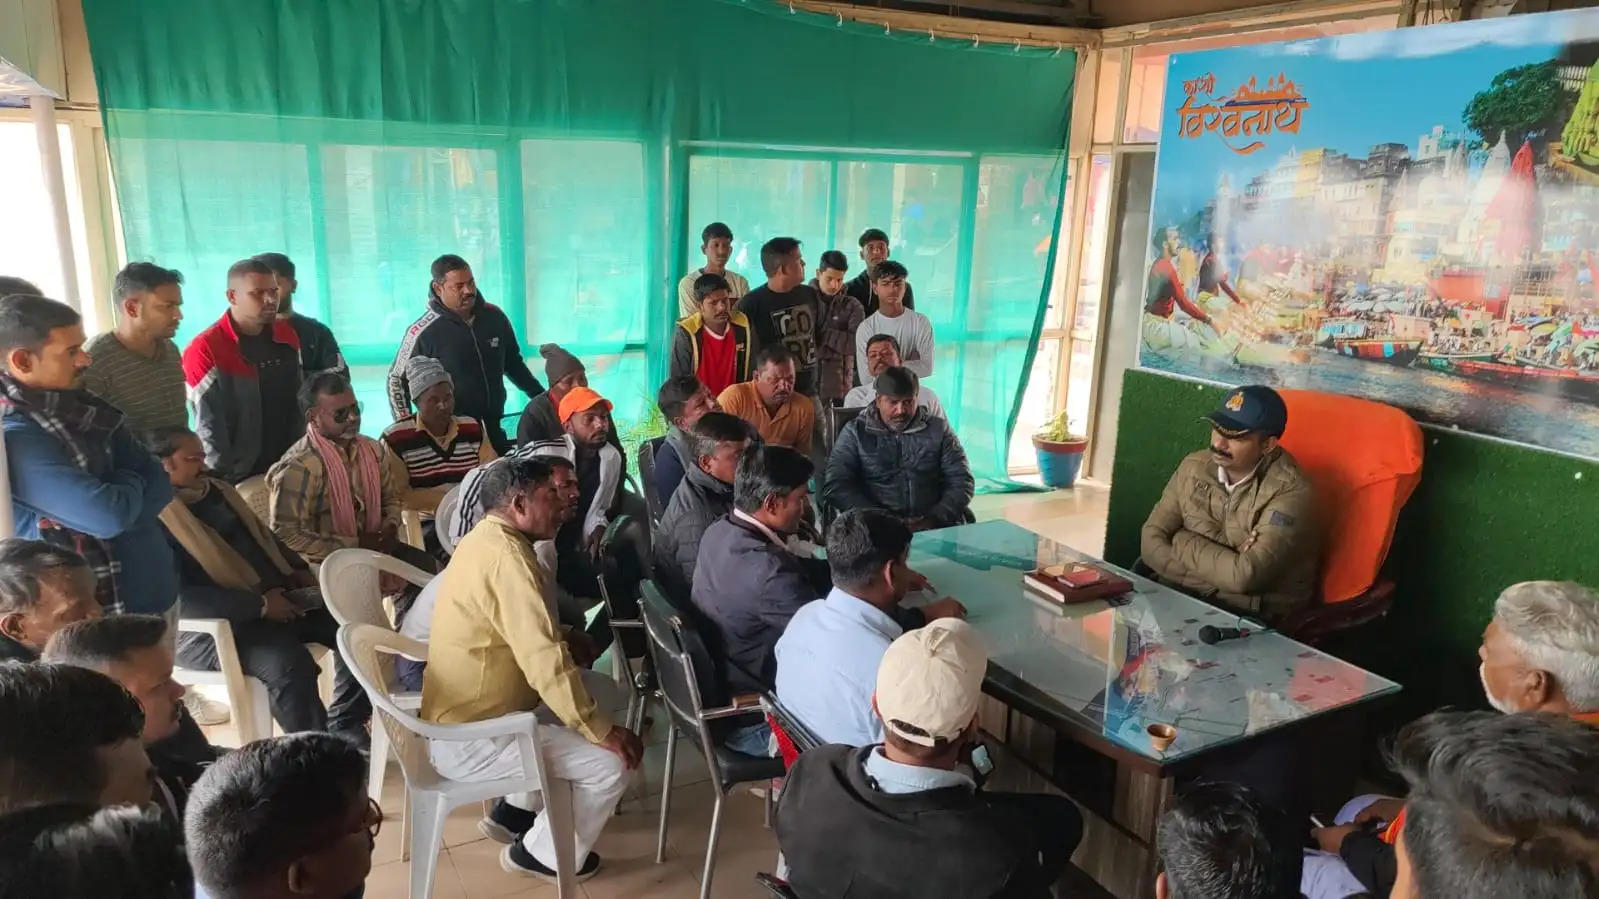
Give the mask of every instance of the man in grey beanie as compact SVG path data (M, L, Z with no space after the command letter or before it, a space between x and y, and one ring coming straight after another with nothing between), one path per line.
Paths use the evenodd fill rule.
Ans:
M453 388L453 380L440 362L433 358L421 355L412 357L407 361L406 376L408 391L414 407L421 408L421 400L428 390L442 382L450 382Z
M422 530L426 548L437 556L443 556L430 520L445 494L475 468L498 457L483 423L472 417L455 415L455 395L453 380L440 361L431 357L416 355L406 361L405 382L415 413L388 426L381 437L390 449L388 457L396 485L401 486L403 509L422 513Z
M540 346L539 351L545 362L546 382L549 386L545 393L533 398L524 409L517 430L517 444L522 445L541 441L562 439L566 433L557 413L561 399L574 388L589 386L584 363L556 343L548 343ZM620 442L614 426L610 430L610 442L620 449Z

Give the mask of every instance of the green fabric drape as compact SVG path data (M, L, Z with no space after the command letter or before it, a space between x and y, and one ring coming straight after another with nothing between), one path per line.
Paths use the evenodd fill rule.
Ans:
M664 372L678 277L700 264L699 231L709 220L727 221L737 234L734 268L759 284L759 244L782 233L802 238L808 262L837 247L857 266L856 237L866 226L886 229L938 336L937 368L932 378L981 478L1003 479L1007 439L1040 326L1060 204L1074 54L981 45L842 23L759 0L268 0L84 0L129 259L152 259L185 272L187 305L180 343L221 314L226 266L257 251L285 251L299 266L296 307L334 327L368 404L382 409L381 380L405 327L420 313L431 258L450 251L468 258L485 296L506 308L538 370L537 345L557 341L586 360L592 383L617 402L619 420L642 419Z

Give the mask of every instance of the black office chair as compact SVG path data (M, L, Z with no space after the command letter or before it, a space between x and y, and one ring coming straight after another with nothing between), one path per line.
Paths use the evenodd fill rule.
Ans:
M771 874L763 873L756 873L756 882L766 890L768 894L776 899L798 899L798 894L784 881Z
M724 801L731 787L743 783L767 781L784 775L782 759L746 755L717 744L712 735L712 722L738 718L758 720L763 711L759 704L731 703L707 709L702 698L720 699L725 692L716 683L710 655L687 617L677 612L652 581L643 582L641 610L664 703L670 719L662 791L656 862L663 863L676 751L679 734L698 743L716 792L699 897L706 899L710 893ZM766 802L769 827L772 799L768 789Z
M648 701L658 694L653 669L646 655L644 665L636 670L626 646L635 642L644 629L643 621L639 617L620 616L612 594L622 586L611 582L616 579L614 548L621 531L632 519L624 513L610 522L601 538L600 550L601 560L597 567L596 580L613 639L611 646L614 669L618 682L629 692L625 726L637 734L640 730Z
M826 421L826 427L823 433L825 444L826 455L830 456L840 433L847 424L864 411L866 407L839 407L827 406L824 410L824 417Z
M656 491L655 458L666 438L659 436L640 443L638 450L638 469L641 482L641 491L653 523L659 523L664 514L667 497L660 497Z

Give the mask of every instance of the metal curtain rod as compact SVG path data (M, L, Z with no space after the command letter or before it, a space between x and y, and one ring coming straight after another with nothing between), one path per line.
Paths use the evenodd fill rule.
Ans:
M792 13L805 11L832 17L839 26L847 21L884 29L885 34L900 33L923 36L932 43L947 42L975 47L985 45L1009 45L1014 51L1024 47L1057 51L1089 49L1098 45L1098 33L1094 30L1053 26L1033 26L948 16L883 9L867 9L834 0L763 0Z

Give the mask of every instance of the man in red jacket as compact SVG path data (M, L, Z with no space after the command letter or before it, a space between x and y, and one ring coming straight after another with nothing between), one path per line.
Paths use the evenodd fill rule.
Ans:
M299 337L290 322L277 319L279 291L275 274L266 262L245 258L228 269L226 294L229 308L217 322L196 336L183 352L183 369L196 422L195 429L205 447L207 467L232 485L264 473L305 431L296 399L302 376Z

